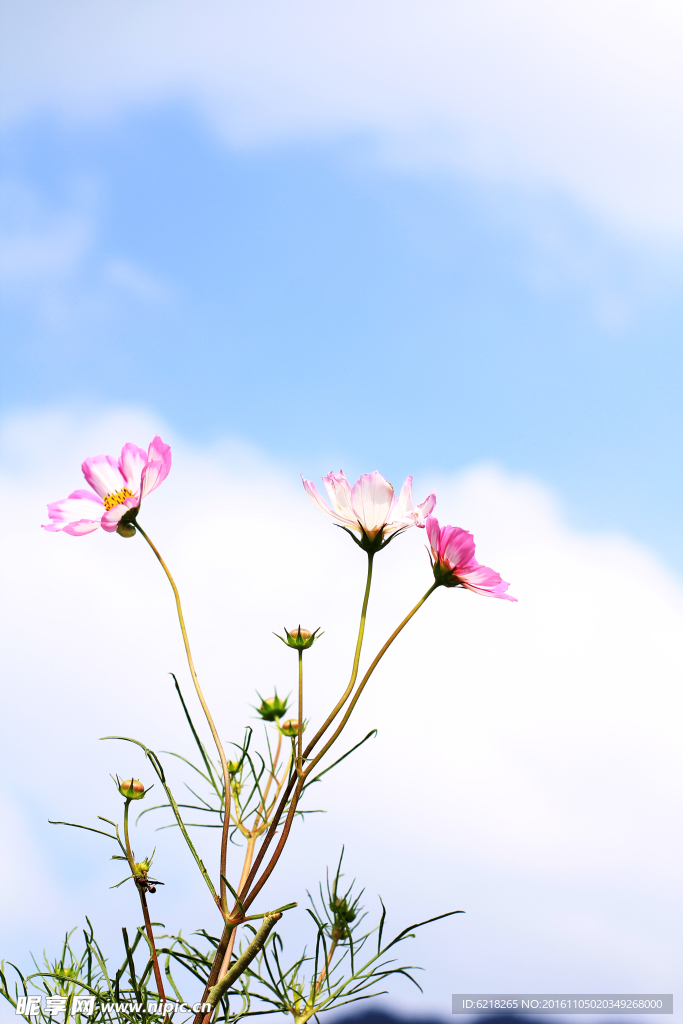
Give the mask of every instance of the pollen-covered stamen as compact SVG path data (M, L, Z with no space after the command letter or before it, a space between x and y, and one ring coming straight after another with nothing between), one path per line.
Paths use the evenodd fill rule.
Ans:
M103 499L105 510L108 511L117 506L124 503L126 499L133 496L133 492L125 487L117 491L106 494Z

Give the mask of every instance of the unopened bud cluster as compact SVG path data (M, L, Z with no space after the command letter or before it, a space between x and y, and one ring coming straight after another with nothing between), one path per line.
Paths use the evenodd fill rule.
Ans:
M349 929L348 925L357 918L357 912L354 905L349 905L346 899L335 897L330 902L330 908L334 916L334 921L331 936L333 941L338 942L349 937Z

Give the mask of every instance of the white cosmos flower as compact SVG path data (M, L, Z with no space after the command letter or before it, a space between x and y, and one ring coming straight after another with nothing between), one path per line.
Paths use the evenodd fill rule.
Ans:
M302 477L303 484L307 494L316 505L339 525L365 536L373 541L381 534L383 539L411 526L424 527L426 518L434 509L436 502L435 493L430 494L418 507L414 506L412 496L412 476L407 477L397 499L392 485L376 471L362 475L352 487L342 471L335 473L331 472L322 479L332 507L328 506L317 490L314 484Z

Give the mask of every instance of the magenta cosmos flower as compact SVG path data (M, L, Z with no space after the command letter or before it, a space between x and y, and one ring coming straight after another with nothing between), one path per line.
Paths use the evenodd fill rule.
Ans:
M431 549L433 570L437 584L449 587L461 586L478 594L515 601L518 599L504 592L510 587L497 572L478 563L475 557L475 544L473 536L467 531L458 527L448 526L440 527L436 517L428 516L426 520L426 527Z
M341 470L339 473L330 473L322 479L332 507L328 506L318 492L314 484L302 477L305 490L315 505L344 529L361 534L361 547L370 542L373 550L377 550L399 532L414 525L424 527L426 518L435 507L436 498L433 493L422 503L415 508L412 497L412 476L407 476L397 500L392 485L377 472L362 475L352 487Z
M79 536L95 531L100 526L107 532L115 532L124 516L139 507L142 500L163 482L171 469L171 449L157 435L150 444L147 452L131 443L124 445L119 459L104 454L86 459L82 464L82 471L92 491L81 489L74 491L67 498L48 505L48 513L51 523L43 526L44 530Z

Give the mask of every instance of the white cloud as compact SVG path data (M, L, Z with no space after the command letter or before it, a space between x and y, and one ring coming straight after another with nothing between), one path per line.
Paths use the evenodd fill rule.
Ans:
M300 897L346 841L349 872L389 903L392 928L458 906L468 914L423 935L407 958L427 966L425 1009L446 1014L451 991L672 991L680 980L680 757L681 586L648 550L621 536L582 534L568 527L553 497L542 485L484 465L454 477L418 482L418 496L436 484L439 516L474 530L480 559L501 571L519 600L517 606L440 589L386 656L349 727L349 744L377 725L380 736L342 766L315 798L330 814L309 819L297 832L269 899ZM135 912L124 891L105 889L114 881L95 839L41 827L47 815L87 822L117 812L108 772L145 774L141 759L123 747L97 743L96 737L111 732L139 736L156 748L189 750L165 673L174 669L189 690L169 589L143 542L99 534L81 539L43 534L44 504L78 485L80 459L132 439L144 444L162 425L134 409L104 415L47 413L6 420L2 436L3 675L9 682L3 715L12 725L3 748L5 793L20 827L52 845L16 865L18 886L29 871L43 874L35 891L27 882L22 907L9 906L3 927L40 947L94 906L101 924ZM307 709L315 722L341 688L354 643L364 562L356 548L308 503L292 470L235 441L200 449L175 438L173 474L148 503L145 523L177 575L201 678L224 736L237 736L248 719L254 690L288 692L296 664L270 632L298 621L327 631L307 660ZM414 529L378 557L364 662L430 583L423 534ZM158 905L166 923L210 924L212 912L171 832L156 836L159 875L169 883ZM64 897L45 895L45 877L64 877L71 917L64 921ZM403 1009L413 1000L401 987L393 990ZM207 836L202 836L207 862L214 859ZM20 955L7 935L3 952Z
M175 99L191 99L230 144L244 145L361 133L394 165L422 170L444 169L486 180L563 193L625 228L680 235L683 224L683 63L683 13L678 0L577 0L572 4L534 0L493 0L484 4L465 0L429 0L418 5L407 0L350 0L342 5L325 0L296 0L285 5L268 0L190 3L182 0L85 4L80 0L9 0L4 4L3 115L11 123L46 109L70 118L97 117Z

